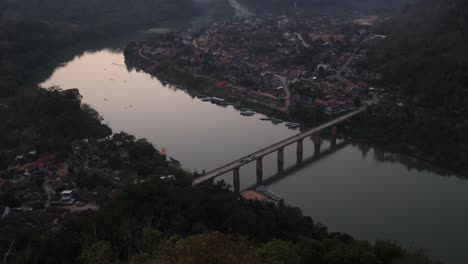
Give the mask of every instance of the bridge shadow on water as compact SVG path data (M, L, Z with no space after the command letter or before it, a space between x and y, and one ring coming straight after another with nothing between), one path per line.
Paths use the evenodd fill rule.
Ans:
M260 186L267 186L275 183L293 174L298 171L327 157L342 149L351 144L351 141L347 140L343 140L335 145L330 147L323 151L320 151L319 155L314 155L302 161L299 158L295 165L289 167L280 172L280 171L264 179L261 184L257 183L246 187L241 190L242 191L253 189Z

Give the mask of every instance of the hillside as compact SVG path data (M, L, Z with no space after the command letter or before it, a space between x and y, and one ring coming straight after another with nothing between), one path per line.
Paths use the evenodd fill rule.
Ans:
M349 14L353 12L376 13L388 13L400 9L405 4L412 1L410 0L396 0L392 1L374 0L239 0L239 2L247 7L251 11L257 14L275 14L293 12L304 13L311 14L309 13L324 14Z
M423 156L429 161L459 171L467 172L466 158L468 157L468 141L465 136L468 131L468 121L466 117L468 113L468 48L466 44L468 39L468 2L461 0L448 1L442 0L421 1L405 10L403 14L382 26L379 33L387 35L386 39L371 46L369 51L370 59L369 68L384 74L380 85L390 91L399 91L403 96L399 100L404 103L397 115L391 115L374 119L375 123L368 126L371 134L391 144L401 143L411 145L407 152Z

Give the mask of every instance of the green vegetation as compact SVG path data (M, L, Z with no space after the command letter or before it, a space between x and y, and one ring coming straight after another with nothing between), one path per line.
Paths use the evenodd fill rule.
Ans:
M168 1L164 0L153 1L145 0L134 1L124 0L115 1L93 0L64 1L48 0L12 1L0 0L0 14L2 18L0 25L0 103L0 115L2 122L0 129L2 136L0 140L0 166L6 166L17 153L30 149L49 150L59 151L69 147L70 140L91 137L102 137L110 134L110 129L102 124L98 113L88 106L81 104L81 99L77 90L63 91L54 88L47 91L31 85L36 77L46 70L54 67L48 64L55 63L59 52L80 42L105 37L115 33L143 27L171 19L185 20L198 12L191 0Z
M22 151L35 149L43 152L52 151L61 151L69 149L70 143L73 139L92 137L100 138L111 134L110 128L101 123L102 119L96 111L90 107L81 103L81 97L77 89L63 91L56 88L47 89L35 88L25 88L17 91L16 96L11 98L6 105L0 108L0 117L2 121L0 124L0 132L2 135L0 142L0 166L4 167L8 166L14 156Z
M400 7L408 1L404 0L395 0L391 1L377 0L326 0L328 1L320 0L239 0L238 2L247 7L251 11L257 14L283 14L287 11L311 15L309 14L314 13L322 15L326 13L331 13L335 14L339 13L347 15L351 13L350 10L365 12L369 12L386 13L391 12Z
M399 92L403 95L402 106L393 115L366 118L366 126L359 126L360 131L355 133L366 134L375 139L437 164L466 174L468 170L466 160L468 156L468 123L466 117L468 113L467 103L468 97L468 48L466 44L468 40L468 3L462 0L452 1L431 0L422 1L410 8L400 17L391 21L381 29L381 33L388 35L387 39L370 47L370 60L369 67L383 73L382 85L388 88L390 92Z
M127 186L119 196L98 212L80 214L69 218L58 230L46 232L39 227L26 224L28 220L23 216L7 218L0 227L0 252L4 252L9 246L12 240L15 240L14 254L9 263L108 263L124 262L137 263L333 263L389 263L412 255L393 243L381 241L374 243L356 240L345 234L328 232L324 226L308 217L304 217L299 209L283 205L275 206L242 199L232 192L223 184L207 184L193 188L189 178L180 175L173 181L161 180L157 177L149 178L147 183ZM409 263L431 263L426 257Z

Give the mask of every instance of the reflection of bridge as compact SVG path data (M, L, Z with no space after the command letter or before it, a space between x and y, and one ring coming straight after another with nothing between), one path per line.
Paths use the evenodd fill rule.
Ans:
M310 137L314 140L316 153L318 153L320 148L320 132L328 128L331 128L331 139L332 145L336 145L336 127L339 123L343 122L364 111L365 107L363 106L358 109L337 118L326 123L291 137L269 146L218 168L208 172L204 175L197 178L193 181L194 185L213 179L233 170L233 176L234 190L238 193L240 184L239 168L253 161L256 161L257 183L261 183L263 180L263 170L262 161L263 157L276 151L278 154L278 170L283 172L284 156L284 147L292 144L297 143L297 152L298 160L302 160L303 152L303 142L304 138Z
M345 140L337 144L331 144L329 148L323 151L317 152L319 151L316 147L316 151L314 155L304 160L298 160L296 164L291 166L287 168L282 171L279 171L270 177L261 182L257 182L256 184L243 188L243 189L247 190L249 189L253 189L259 186L263 185L267 186L276 183L282 179L287 177L295 172L300 170L327 157L349 145L350 141Z

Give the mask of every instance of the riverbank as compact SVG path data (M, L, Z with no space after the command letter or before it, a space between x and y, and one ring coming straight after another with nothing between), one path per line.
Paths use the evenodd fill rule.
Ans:
M338 150L316 162L308 162L315 153L312 140L304 140L304 163L296 170L287 169L296 167L296 147L285 148L285 170L291 172L276 179L269 188L284 198L287 203L301 208L304 213L325 224L333 231L345 231L359 239L387 239L399 241L406 246L412 245L433 250L435 256L443 257L449 263L465 263L450 260L464 259L464 254L455 253L455 247L464 244L463 238L453 235L464 229L465 215L459 212L460 201L465 200L466 186L465 181L452 177L445 177L432 173L429 168L407 168L404 162L380 161L380 152L369 146L366 151L361 143L342 147L341 140L337 141ZM288 129L281 124L275 125L270 122L257 120L262 116L244 117L231 106L223 107L192 97L184 91L169 85L164 86L159 80L146 73L126 68L122 53L104 50L87 53L71 61L64 67L58 69L44 85L57 84L63 87L80 87L84 102L95 107L115 132L123 130L154 143L158 148L165 147L168 154L181 161L183 166L192 170L206 171L293 135L298 132ZM241 188L255 184L255 166L245 166L241 171ZM265 180L277 173L275 154L263 160ZM439 215L451 220L450 228L436 229L444 221ZM328 153L329 141L323 140L322 153ZM221 178L230 183L233 176L229 174ZM84 74L87 78L76 78L76 72ZM393 197L389 203L388 197Z

